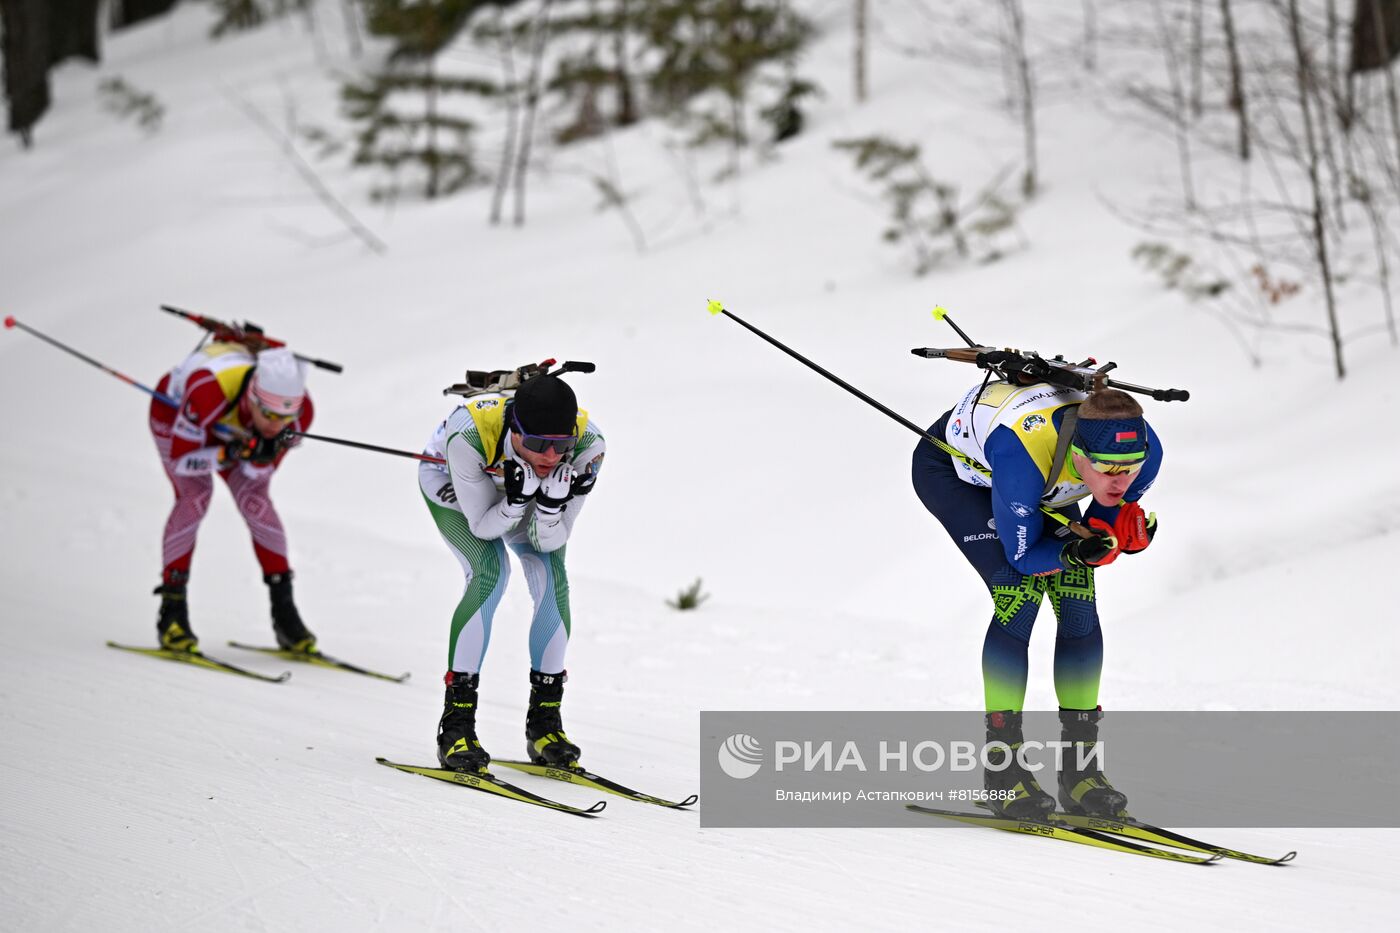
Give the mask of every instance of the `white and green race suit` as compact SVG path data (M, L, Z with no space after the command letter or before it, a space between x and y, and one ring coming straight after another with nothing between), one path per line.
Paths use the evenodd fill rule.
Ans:
M444 465L424 461L418 470L420 489L439 531L465 573L465 590L452 618L449 648L449 670L478 673L488 646L493 616L510 578L506 544L515 552L525 573L534 608L530 632L530 655L533 669L546 672L562 672L571 626L565 555L567 541L601 469L605 450L603 436L585 411L579 410L576 423L578 443L570 458L577 473L572 496L557 515L538 512L533 501L514 506L506 500L501 467L506 457L517 459L506 419L510 399L497 393L470 397L444 420L430 439L423 453L446 460Z

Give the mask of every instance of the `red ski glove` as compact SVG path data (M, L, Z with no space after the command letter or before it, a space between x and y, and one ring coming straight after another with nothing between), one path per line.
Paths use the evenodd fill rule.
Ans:
M1155 534L1157 523L1155 512L1146 516L1138 502L1131 502L1121 507L1113 526L1113 532L1119 543L1121 550L1125 553L1137 553L1147 548Z

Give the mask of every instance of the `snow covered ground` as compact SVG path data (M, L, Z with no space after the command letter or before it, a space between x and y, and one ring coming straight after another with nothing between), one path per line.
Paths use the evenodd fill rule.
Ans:
M696 790L699 709L977 709L986 602L975 576L908 488L909 433L705 309L712 296L916 421L931 422L975 380L972 368L912 358L908 348L957 343L928 313L939 302L977 339L1118 360L1128 381L1190 388L1192 402L1148 409L1170 452L1151 502L1163 529L1150 554L1100 575L1107 656L1102 702L1117 709L1396 709L1397 634L1385 583L1397 559L1400 443L1386 415L1396 405L1395 352L1379 338L1350 347L1351 378L1337 384L1323 343L1275 335L1253 370L1211 317L1157 286L1128 256L1142 236L1103 206L1171 185L1172 162L1161 140L1106 118L1088 94L1051 101L1042 117L1044 194L1021 218L1032 248L993 265L952 268L917 280L878 238L883 212L831 141L881 131L922 140L945 177L975 180L1019 150L1015 128L974 89L928 62L878 54L870 104L848 103L845 3L807 4L830 31L809 61L829 93L778 161L749 167L736 189L710 188L711 214L667 224L688 197L656 127L635 127L613 145L653 246L641 256L578 173L605 158L598 147L554 153L523 230L488 228L485 193L385 210L362 197L368 180L331 161L317 167L391 247L381 258L350 239L313 246L341 229L234 101L331 125L337 91L294 23L209 45L201 6L112 38L100 69L65 64L33 152L0 144L0 309L150 383L195 344L195 331L155 310L161 301L263 324L304 352L344 362L346 375L315 374L319 432L416 450L451 405L438 393L467 367L508 366L546 356L596 361L599 373L573 381L608 436L608 468L569 551L575 616L567 722L593 768L667 797ZM290 532L301 609L329 652L415 677L403 686L302 667L276 687L110 652L103 640L149 641L168 487L152 454L141 395L13 330L0 335L0 717L3 727L0 893L9 929L497 929L565 923L572 929L1004 928L1009 921L1055 929L1358 928L1395 912L1396 831L1213 830L1247 851L1300 850L1293 866L1192 868L980 832L700 830L697 816L615 801L592 822L495 800L376 767L373 756L430 762L448 625L461 580L421 504L411 463L309 442L279 473L276 502ZM226 639L267 640L266 601L241 523L221 490L201 533L190 594L195 628L210 652ZM499 757L518 753L525 697L527 597L520 586L502 604L483 680L482 741ZM99 108L96 83L113 74L160 93L166 126L150 139ZM1031 708L1053 706L1046 620L1032 647ZM697 613L674 613L663 601L699 575L714 597ZM582 804L597 794L521 778L537 791ZM1346 314L1378 321L1379 309L1356 301Z

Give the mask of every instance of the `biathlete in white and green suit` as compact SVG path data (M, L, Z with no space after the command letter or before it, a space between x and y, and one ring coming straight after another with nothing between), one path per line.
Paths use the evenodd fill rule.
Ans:
M438 733L439 759L444 767L467 771L485 770L491 758L478 742L475 727L479 674L489 642L493 617L509 580L508 544L520 560L535 608L530 629L531 689L526 731L529 758L538 763L565 766L577 761L581 751L563 732L560 711L565 676L564 661L571 625L565 550L571 531L598 477L604 455L604 437L585 411L579 410L573 390L558 376L542 374L524 381L514 395L484 394L468 398L435 431L424 452L443 459L446 465L424 462L419 469L419 486L440 533L465 573L465 591L452 617L444 710Z

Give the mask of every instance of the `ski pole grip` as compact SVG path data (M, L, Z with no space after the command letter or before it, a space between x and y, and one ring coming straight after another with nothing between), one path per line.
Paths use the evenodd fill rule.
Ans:
M15 327L17 322L13 316L6 316L4 320L4 326L8 329Z
M1155 400L1164 401L1184 401L1189 400L1190 394L1188 390L1170 389L1164 390L1154 390L1151 395Z
M1096 533L1079 522L1071 521L1066 524L1067 528L1079 538L1086 539L1093 537Z

